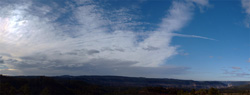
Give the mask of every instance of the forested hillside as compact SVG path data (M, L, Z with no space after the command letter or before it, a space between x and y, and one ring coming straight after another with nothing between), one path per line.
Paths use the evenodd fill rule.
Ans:
M67 76L54 77L38 76L20 76L16 77L10 76L6 76L0 75L0 95L58 95L104 95L102 94L109 95L223 95L221 94L228 95L250 95L249 85L219 89L216 88L198 89L183 87L174 86L175 83L177 85L188 84L187 82L200 83L195 81L175 80L171 79L163 81L162 79L156 79L138 78L126 77L104 76L88 76L87 78L82 76L77 77ZM166 81L166 84L171 84L173 87L161 85L158 84ZM217 82L200 82L203 83L209 85ZM150 84L157 84L156 85L148 85ZM146 83L143 85L141 84ZM135 83L138 82L138 84Z

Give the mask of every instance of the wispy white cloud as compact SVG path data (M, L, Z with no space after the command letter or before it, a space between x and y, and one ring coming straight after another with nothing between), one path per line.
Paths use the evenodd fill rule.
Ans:
M232 69L236 70L240 70L242 68L238 67L232 67Z
M184 53L180 53L180 55L184 56L188 56L189 54L190 53L182 52Z
M105 10L96 3L90 0L67 2L68 7L63 7L54 2L52 3L53 7L46 4L41 4L37 7L37 3L33 2L25 3L21 2L15 3L0 7L0 12L4 14L0 14L0 46L0 54L7 54L12 56L5 56L4 65L8 65L9 69L17 69L24 72L26 68L23 66L30 66L33 71L41 65L50 68L54 68L65 67L82 67L87 66L89 67L100 66L103 62L108 60L110 64L106 64L112 67L117 65L118 67L122 64L126 64L126 68L130 67L139 68L145 67L150 68L154 68L164 64L164 62L177 53L176 48L178 47L170 45L174 32L180 30L192 17L194 7L195 9L195 4L203 6L208 4L196 1L173 1L172 5L165 17L159 25L159 28L149 33L149 32L144 31L149 34L141 41L137 41L137 32L130 28L140 24L131 20L134 16L127 11L128 9L121 9L114 11ZM212 39L198 36L192 36L193 37L213 40ZM111 18L107 14L114 14Z
M244 8L246 15L247 13L247 19L246 17L245 23L248 28L250 27L250 0L241 0L242 6Z
M231 68L227 68L223 69L225 75L228 75L230 77L235 77L240 78L238 77L245 78L249 78L250 76L250 74L248 70L246 69L248 68L234 67L229 67Z
M216 40L215 39L206 37L194 35L190 35L178 34L174 33L176 34L172 34L175 36L184 37L197 38L204 39L218 41Z
M242 6L244 9L245 7L245 11L249 16L250 14L250 1L248 0L241 0Z
M200 12L204 12L204 8L208 8L212 6L212 5L209 4L209 0L189 0L191 1L195 3L196 3L200 10Z
M199 6L203 7L207 7L211 4L209 4L209 0L190 0L192 1L199 5Z

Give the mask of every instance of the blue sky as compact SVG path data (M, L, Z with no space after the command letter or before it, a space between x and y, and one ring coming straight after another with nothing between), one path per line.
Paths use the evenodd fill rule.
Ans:
M202 80L236 80L249 81L250 75L250 0L244 0L217 1L213 0L115 0L53 0L49 1L37 0L21 0L17 2L10 0L2 0L0 4L0 68L1 74L12 75L46 75L50 76L59 75L111 75L141 77L166 78Z

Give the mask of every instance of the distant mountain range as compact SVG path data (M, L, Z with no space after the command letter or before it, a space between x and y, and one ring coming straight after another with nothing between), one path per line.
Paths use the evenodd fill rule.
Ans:
M197 89L206 88L212 88L210 87L217 88L223 88L228 87L228 84L216 81L202 81L184 80L173 79L161 78L150 78L136 77L132 77L114 76L57 76L56 79L66 80L70 79L77 80L85 81L84 82L96 85L113 86L124 86L143 87L149 87L147 86L155 87L159 86L164 87L185 88L193 88Z
M136 87L153 87L180 88L190 88L199 89L216 88L225 88L237 86L246 85L250 85L250 81L202 81L184 80L175 79L161 78L152 78L134 77L115 76L74 76L65 75L61 76L55 76L49 77L57 80L68 80L81 81L90 84L104 86L113 86ZM41 76L12 76L15 78L21 78L30 79L39 77ZM0 79L1 81L3 80L1 79Z
M228 87L231 87L245 85L250 84L250 81L220 81L223 83L228 85Z

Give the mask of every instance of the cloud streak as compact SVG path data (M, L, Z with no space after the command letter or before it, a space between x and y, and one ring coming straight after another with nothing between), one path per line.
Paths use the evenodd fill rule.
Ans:
M129 27L136 27L141 23L133 22L134 16L127 11L130 9L106 10L93 1L89 0L66 2L63 3L68 6L64 7L56 2L51 1L47 4L33 1L10 3L7 1L1 2L0 13L1 11L0 20L0 54L5 57L4 61L4 65L12 69L16 69L20 73L26 74L33 70L46 70L46 68L54 68L50 70L57 72L61 69L74 68L83 68L84 70L88 70L88 68L96 68L88 71L94 72L88 74L102 74L100 72L108 71L105 74L116 72L114 71L109 71L117 67L123 70L118 73L125 73L126 68L136 72L135 70L140 69L144 72L152 70L153 71L156 67L163 68L159 70L164 73L164 69L169 69L168 67L162 66L165 61L177 54L176 48L178 47L170 45L174 32L180 30L188 21L192 19L193 11L196 5L201 6L208 5L197 1L173 1L172 5L156 30L151 32L143 31L149 34L139 42L137 32ZM214 39L191 35L194 37L212 40ZM180 72L187 70L185 69L180 69ZM108 14L112 14L112 16L108 16ZM177 72L178 67L175 67ZM141 71L138 75L142 74Z
M223 69L225 75L228 75L230 77L235 77L240 78L238 77L245 78L249 78L250 77L250 73L248 72L247 68L236 67L232 67L229 69L230 68L226 69Z
M174 33L176 34L172 34L175 36L182 37L195 38L197 38L209 40L218 41L216 40L215 39L206 37L194 35L190 35L178 34Z

